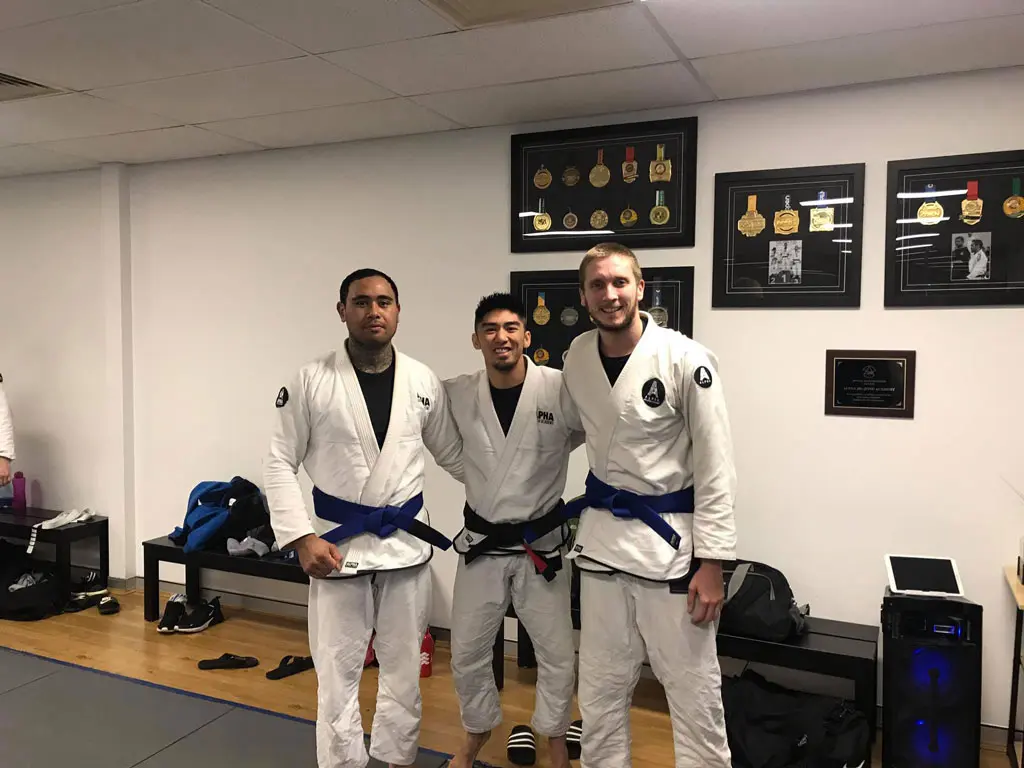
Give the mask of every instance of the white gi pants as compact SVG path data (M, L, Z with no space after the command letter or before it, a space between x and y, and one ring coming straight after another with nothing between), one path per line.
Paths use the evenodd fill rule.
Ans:
M570 570L566 562L551 583L536 572L533 562L525 555L481 556L467 566L464 557L460 557L454 587L451 640L453 678L459 701L463 727L468 733L480 734L496 728L502 722L502 712L492 666L493 646L510 601L534 644L538 666L535 706L531 724L536 734L548 737L564 736L571 721L571 709L575 678L575 649L570 612Z
M318 768L366 768L368 761L360 712L359 687L367 648L375 628L374 649L380 666L377 698L369 754L383 762L409 766L416 759L421 718L420 671L421 642L426 631L431 594L430 570L426 564L407 569L373 574L346 579L311 579L308 618L310 645L318 680L318 702L316 732Z
M581 768L622 768L630 765L630 706L646 652L653 670L666 692L673 732L676 768L731 768L721 691L721 673L717 653L715 624L695 626L687 609L687 595L670 593L668 585L647 581L623 574L581 573L581 620L579 704L583 723Z

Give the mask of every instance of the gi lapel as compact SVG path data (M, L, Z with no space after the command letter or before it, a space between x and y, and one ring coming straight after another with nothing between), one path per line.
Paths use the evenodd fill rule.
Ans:
M357 432L367 468L372 471L380 453L366 403L353 365L346 346L338 357L338 365L350 410L350 415L353 421Z
M377 507L384 506L392 502L391 495L400 473L396 473L395 463L404 429L404 423L408 418L410 392L406 366L403 357L395 350L395 374L391 408L387 433L382 447L368 477L361 496L360 504ZM406 499L398 499L395 504L405 503ZM376 448L376 438L373 436L373 443Z
M595 368L587 371L588 380L592 380L596 391L607 396L607 405L597 421L599 428L595 443L598 461L593 470L600 479L607 478L607 467L609 454L617 427L633 392L633 381L634 373L642 363L637 363L637 358L645 355L655 332L656 325L649 317L646 327L639 341L616 380L614 386L610 385L607 374L602 364L599 349L599 334L595 333L593 337L593 349L587 351L588 368ZM602 405L602 398L597 394L595 402Z
M535 417L536 397L541 378L533 369L533 364L528 357L524 355L527 371L514 416L507 437L504 435L494 407L488 379L484 371L478 389L478 395L485 428L495 452L495 466L489 476L477 513L485 517L490 510L506 477L510 470L531 418Z

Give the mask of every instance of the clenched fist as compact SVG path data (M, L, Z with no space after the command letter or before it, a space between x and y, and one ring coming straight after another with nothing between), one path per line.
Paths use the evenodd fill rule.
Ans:
M340 566L341 562L340 554L336 546L314 535L309 535L296 542L296 548L300 563L305 573L311 577L318 578L325 578Z

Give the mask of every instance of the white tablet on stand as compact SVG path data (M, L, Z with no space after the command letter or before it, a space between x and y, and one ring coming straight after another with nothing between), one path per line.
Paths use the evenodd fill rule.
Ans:
M963 587L955 561L950 558L942 557L911 555L886 555L885 559L890 590L894 594L946 597L964 597Z

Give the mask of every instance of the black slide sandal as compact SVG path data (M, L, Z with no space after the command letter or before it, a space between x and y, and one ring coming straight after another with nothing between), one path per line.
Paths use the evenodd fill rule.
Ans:
M234 654L226 653L216 659L212 659L202 660L198 662L198 668L202 670L229 669L239 669L256 667L259 663L258 659L254 657L239 656Z
M314 665L311 657L293 656L289 655L282 658L278 667L266 673L266 678L272 680L276 680L284 678L312 668Z

